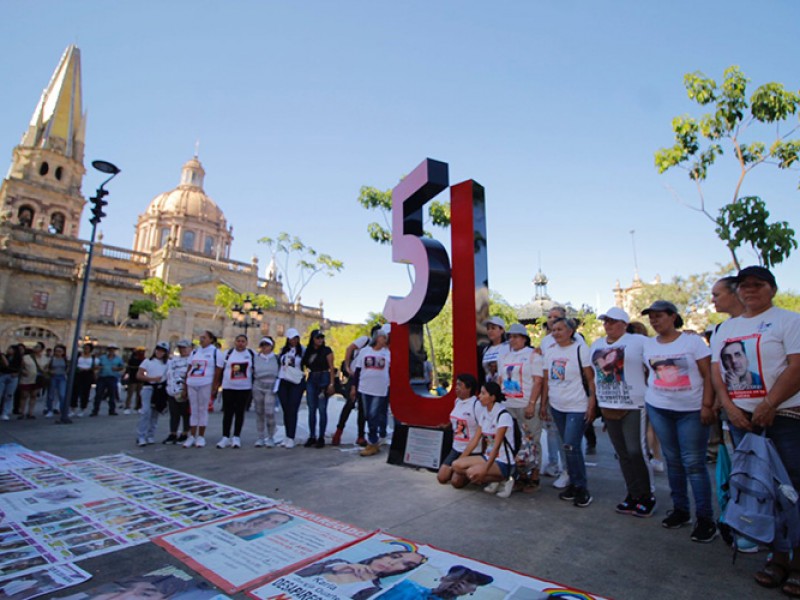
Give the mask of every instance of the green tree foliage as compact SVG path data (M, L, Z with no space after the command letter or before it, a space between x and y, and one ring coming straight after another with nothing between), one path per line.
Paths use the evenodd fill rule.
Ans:
M182 306L181 297L181 286L177 284L168 284L162 279L158 277L152 277L142 281L142 290L148 298L136 300L131 304L130 311L132 315L146 314L156 325L156 338L160 337L161 325L168 317L171 311Z
M360 191L358 199L359 204L365 209L377 211L382 219L383 225L377 222L370 223L367 228L370 238L381 244L390 244L392 237L391 226L392 190L381 191L373 187L363 186ZM446 203L434 200L427 204L429 222L433 225L444 228L448 227L450 223L450 205Z
M763 201L758 196L740 196L744 180L753 169L763 164L770 164L782 170L796 170L800 151L800 138L792 139L799 129L794 117L800 108L800 94L785 89L782 84L771 82L758 87L748 98L746 94L748 80L737 66L732 66L725 70L721 86L700 72L685 74L684 83L689 99L713 110L697 119L686 115L673 118L674 145L655 152L655 166L661 174L677 166L685 170L696 185L699 197L699 206L693 208L703 214L715 224L715 231L728 248L736 268L740 268L737 252L744 243L753 249L762 264L769 267L784 261L797 246L794 231L786 221L767 223L769 214ZM710 169L727 149L738 167L732 195L715 216L707 206L702 186ZM758 126L773 137L767 142L746 139Z
M800 294L790 291L780 292L775 296L773 303L777 306L794 312L800 313Z
M641 312L655 301L661 299L674 303L682 315L686 315L708 305L710 301L710 291L714 282L718 279L718 275L710 273L702 273L685 276L675 276L667 283L644 284L641 292L636 293L632 301L630 315L632 319L640 319Z
M315 276L321 273L331 277L344 268L343 262L334 258L327 254L320 253L313 248L303 243L301 239L282 231L276 238L263 237L257 242L267 245L275 258L277 267L282 275L284 288L290 302L294 304L300 300L301 293Z
M215 297L214 304L223 309L228 317L232 317L232 308L235 306L241 306L246 298L250 298L254 307L264 310L272 308L276 305L275 299L265 294L257 294L253 296L247 294L235 292L231 287L219 283Z

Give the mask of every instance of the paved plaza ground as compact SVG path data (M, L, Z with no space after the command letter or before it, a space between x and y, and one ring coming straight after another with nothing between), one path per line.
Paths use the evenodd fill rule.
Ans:
M51 419L0 422L0 443L16 442L34 450L45 450L69 459L82 459L123 452L144 460L294 504L366 529L380 528L392 534L615 599L752 599L784 597L779 591L765 590L753 583L752 575L766 555L739 555L734 566L730 551L719 538L709 545L690 542L690 529L666 530L659 523L670 506L666 475L657 475L657 516L645 520L616 514L613 508L626 494L608 437L598 429L598 452L588 473L594 504L582 510L558 499L551 479L543 478L543 488L534 494L514 493L507 501L484 493L477 487L459 490L437 484L433 473L426 470L386 465L386 448L377 457L361 458L353 445L355 431L348 428L341 447L278 449L254 449L255 419L252 412L247 415L241 450L213 448L221 429L221 414L211 414L209 446L199 450L158 444L142 448L135 447L136 415L76 419L75 425L54 425ZM77 563L95 577L75 591L179 562L154 544L146 544ZM333 430L343 401L334 397L329 406L329 433ZM166 418L159 423L159 443L166 435ZM303 442L307 431L301 426L297 439ZM299 423L306 423L304 409Z

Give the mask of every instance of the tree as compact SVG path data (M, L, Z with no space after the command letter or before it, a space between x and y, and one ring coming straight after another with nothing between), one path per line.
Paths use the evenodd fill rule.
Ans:
M327 254L321 254L311 247L306 245L296 236L292 236L285 232L280 232L276 238L264 237L257 241L269 247L276 260L276 265L283 278L283 282L289 301L293 305L300 301L301 293L314 277L320 273L333 277L336 272L340 272L344 267L343 262L333 258Z
M725 70L722 86L699 72L685 74L684 83L689 99L701 106L711 105L714 110L698 119L686 115L673 118L672 124L675 140L673 146L655 152L655 164L660 174L674 167L685 169L698 190L699 206L689 206L704 215L715 224L715 232L726 245L736 268L740 268L737 252L744 243L752 248L762 265L769 267L784 261L797 246L795 232L786 221L768 223L769 212L759 196L740 196L745 177L755 168L764 164L771 164L782 170L796 170L800 149L800 138L790 139L798 130L798 124L786 124L800 107L800 94L786 90L782 84L772 82L760 86L747 99L746 92L748 80L737 66L732 66ZM702 183L706 180L709 169L725 151L724 145L729 146L738 168L738 175L729 201L720 208L717 215L712 214L706 204ZM757 125L765 125L764 129L775 133L769 144L761 141L745 141L744 137ZM787 126L789 131L782 132L781 128Z
M249 297L254 307L264 310L272 308L276 305L275 299L265 294L258 294L251 296L248 294L236 292L227 285L221 284L217 286L217 292L215 296L214 304L219 307L225 310L227 316L232 318L232 308L235 306L241 306L245 299Z
M149 298L134 301L131 305L129 312L133 315L146 314L156 325L156 339L160 338L161 326L168 317L171 311L182 306L181 297L181 286L177 284L169 284L159 277L151 277L141 282L143 291Z
M381 244L390 244L392 239L391 222L392 200L392 190L381 191L374 187L362 186L359 194L358 201L364 209L378 211L382 218L384 225L374 222L370 223L367 228L370 238ZM450 205L446 203L435 200L427 203L428 215L428 221L433 225L444 228L448 227L450 223ZM426 232L427 236L431 234Z
M779 292L774 299L774 304L779 307L795 312L800 313L800 295L791 291Z

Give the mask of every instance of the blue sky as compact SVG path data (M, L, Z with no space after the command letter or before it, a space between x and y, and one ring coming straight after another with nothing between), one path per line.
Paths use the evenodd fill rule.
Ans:
M285 230L345 262L345 270L333 279L318 278L303 292L303 303L315 305L323 298L328 316L357 322L383 307L387 294L405 295L409 283L403 267L391 263L390 248L376 246L366 235L367 224L375 218L355 202L362 184L388 189L427 156L450 163L451 184L471 178L486 186L490 286L513 304L529 302L540 255L553 299L608 308L616 279L629 283L635 270L630 231L635 230L639 272L644 280L714 270L729 257L709 222L674 199L696 202L695 190L682 171L659 176L653 164L653 151L672 142L670 120L681 113L699 114L682 90L683 73L700 70L720 81L724 68L738 64L755 85L776 80L796 90L800 4L792 1L631 2L321 1L26 2L4 1L0 23L0 78L4 88L0 125L0 155L8 161L65 46L75 42L82 51L84 107L88 112L86 163L99 157L114 162L124 171L110 186L108 216L101 226L107 244L130 246L136 219L154 196L177 186L182 164L192 156L197 138L206 175L205 187L234 227L233 258L244 261L257 254L264 269L270 257L258 238ZM765 166L749 175L743 193L762 195L774 217L800 228L798 176ZM729 166L714 170L705 192L712 212L731 198L735 170ZM800 288L799 254L775 270L782 288ZM89 169L82 191L90 196L102 177Z

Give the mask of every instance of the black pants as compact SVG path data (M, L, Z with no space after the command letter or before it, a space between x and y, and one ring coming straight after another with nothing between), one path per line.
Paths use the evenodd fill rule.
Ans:
M91 370L83 371L78 370L75 375L73 394L71 401L71 408L78 408L78 401L80 401L80 409L85 410L88 404L91 388L94 382L94 374Z
M182 420L182 432L186 434L189 430L189 402L185 400L180 402L170 395L168 398L168 402L170 418L170 427L169 431L174 434L178 433L178 428Z
M357 393L355 400L349 398L349 389L346 395L345 394L346 402L342 409L337 426L337 429L344 429L353 409L357 407L357 419L358 437L364 437L366 419L365 417L363 403L360 394Z
M251 396L251 390L238 390L222 389L223 407L223 437L230 437L231 431L231 425L233 422L234 428L233 437L239 437L243 426L245 412Z

